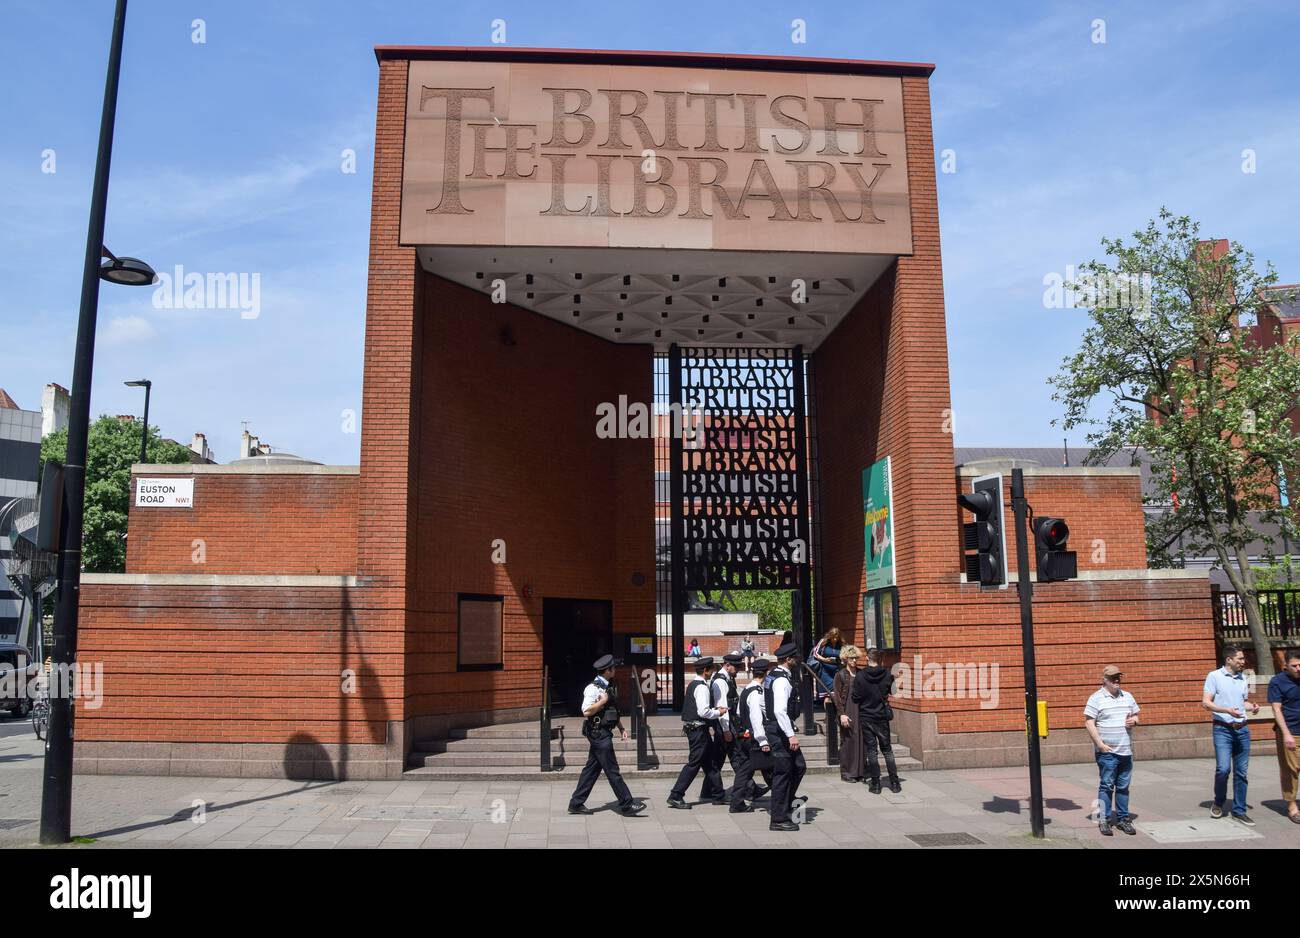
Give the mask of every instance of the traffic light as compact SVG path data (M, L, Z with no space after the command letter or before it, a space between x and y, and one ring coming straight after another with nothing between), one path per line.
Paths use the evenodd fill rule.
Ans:
M982 587L1003 588L1007 583L1006 547L1003 520L1002 477L1000 473L976 478L972 483L972 492L958 496L959 505L974 514L976 520L964 525L964 545L966 552L966 571L968 581L978 581Z
M1063 519L1051 517L1035 518L1033 523L1037 560L1037 581L1042 582L1069 580L1077 577L1077 553L1066 549L1069 536L1069 527Z

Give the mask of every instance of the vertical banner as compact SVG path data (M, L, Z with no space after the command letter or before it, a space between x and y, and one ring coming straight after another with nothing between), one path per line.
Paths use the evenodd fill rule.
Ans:
M887 456L862 472L865 550L866 554L866 588L871 591L895 585L894 532L893 528L891 458Z

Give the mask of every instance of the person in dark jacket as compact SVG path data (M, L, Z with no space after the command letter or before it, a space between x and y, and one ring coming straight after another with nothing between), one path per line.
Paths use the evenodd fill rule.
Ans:
M880 769L877 750L884 754L891 792L901 793L901 785L891 744L890 711L887 700L892 690L893 674L881 665L881 652L874 648L866 651L867 667L859 671L853 680L850 702L858 707L859 727L865 751L865 761L869 779L869 790L873 793L881 793Z

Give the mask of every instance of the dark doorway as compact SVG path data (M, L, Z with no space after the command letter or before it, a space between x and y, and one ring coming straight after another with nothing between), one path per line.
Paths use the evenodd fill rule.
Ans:
M543 662L549 668L552 709L556 715L579 715L583 690L594 674L592 664L602 655L612 653L612 602L605 600L547 599L543 600Z

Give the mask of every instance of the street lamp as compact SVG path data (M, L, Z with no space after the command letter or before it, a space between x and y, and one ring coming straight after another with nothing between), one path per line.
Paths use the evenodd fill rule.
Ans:
M85 480L93 360L100 278L117 284L146 285L154 280L152 268L135 258L116 258L104 248L105 217L127 0L117 0L107 71L84 263L64 472L63 509L60 520L57 577L58 587L51 658L58 684L52 687L42 794L40 840L44 844L67 843L70 839L73 768L73 709L69 694L71 671L76 654L78 603L83 535Z
M158 279L155 271L145 262L137 258L127 257L117 258L107 248L103 246L101 255L108 260L99 267L99 277L107 282L123 285L150 285Z
M151 381L147 379L128 381L123 383L129 387L145 387L145 399L143 425L140 454L140 463L147 463L148 420L151 385Z

